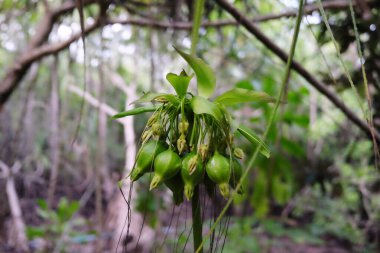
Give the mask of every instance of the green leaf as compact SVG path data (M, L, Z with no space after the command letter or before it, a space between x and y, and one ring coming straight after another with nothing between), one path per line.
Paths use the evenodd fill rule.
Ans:
M253 90L252 83L250 80L244 79L239 81L235 84L236 89L237 88L240 88L249 90Z
M41 227L37 227L30 226L26 227L26 231L27 238L31 240L37 238L42 237L44 236L46 232L45 228Z
M178 49L179 48L174 47L177 52L182 56L191 67L194 71L197 78L197 81L198 95L206 98L210 97L213 93L215 89L216 83L216 79L214 74L213 71L210 66L205 63L202 59L195 57L185 53Z
M249 141L254 145L258 146L261 142L262 144L260 151L261 154L268 158L270 157L270 152L268 147L253 131L248 128L244 126L240 126L237 130L238 131Z
M214 102L220 103L227 106L232 105L237 103L250 102L272 102L272 103L276 101L276 99L268 95L267 93L259 91L254 91L246 89L238 88L234 88L222 94L215 99Z
M46 201L43 199L39 199L38 198L37 203L42 210L48 210L48 206Z
M133 104L140 103L157 102L161 102L166 101L170 102L175 105L179 103L179 101L177 97L171 94L163 93L153 93L147 92L149 93L146 93L141 97L139 99L132 102L130 103ZM159 100L162 99L161 101Z
M148 112L156 111L158 107L152 106L148 107L140 107L132 109L127 111L121 112L113 116L112 115L112 119L116 119L139 114L143 113Z
M198 96L194 96L190 101L190 105L195 114L208 114L214 117L217 121L221 122L223 118L223 115L218 106L212 102L202 97Z
M166 75L166 79L169 81L176 91L176 92L180 98L186 95L189 84L193 76L188 76L184 70L183 70L180 75L177 75L173 73L169 73Z

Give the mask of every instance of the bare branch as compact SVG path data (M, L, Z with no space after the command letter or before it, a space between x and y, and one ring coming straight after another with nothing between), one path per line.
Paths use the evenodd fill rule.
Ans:
M43 52L39 52L42 55L39 57L33 57L33 53L39 53L33 50L42 45L47 39L51 31L54 24L59 17L73 11L75 7L75 3L70 1L65 1L59 8L46 12L39 24L36 30L36 33L30 41L26 47L25 51L21 54L9 68L6 72L5 76L0 82L0 112L3 105L7 100L24 76L33 62L39 59L44 56ZM83 5L87 5L95 2L95 0L85 0Z
M160 21L152 19L140 19L129 18L124 20L110 19L107 24L111 24L118 23L128 25L133 25L151 27L158 29L176 29L191 30L192 26L192 22L174 22ZM250 20L250 22L255 23L263 22L268 21L275 20L283 18L295 17L297 14L297 10L289 10L284 12L275 14L270 14L258 16ZM206 21L202 22L201 26L207 28L217 28L227 26L234 26L239 25L239 22L235 20L220 20L218 21ZM331 10L338 10L345 9L349 8L349 2L345 0L336 0L334 1L323 2L323 8ZM314 12L319 10L319 7L315 4L305 5L304 15L310 14ZM375 4L372 0L366 3L369 5L373 5ZM353 6L358 5L355 1Z
M68 88L69 91L83 98L92 106L96 108L100 108L110 117L111 117L119 112L118 111L110 106L104 103L100 103L96 98L89 93L84 91L78 87L73 85L69 85ZM124 125L125 124L125 120L123 119L116 119L115 120Z
M42 45L48 36L56 19L61 16L72 11L75 7L75 2L66 1L61 7L50 12L46 13L39 26L35 35L27 46L27 50L19 57L15 61L13 65L6 71L6 75L0 82L0 112L2 107L24 76L32 63L47 55L54 54L66 48L80 37L80 33L74 35L68 40L54 44ZM158 29L175 29L190 30L192 26L192 22L170 22L147 19L141 19L129 18L124 20L110 19L105 20L104 25L111 25L117 23L127 25L134 25L142 27L150 27ZM296 10L292 10L281 13L259 16L251 20L245 19L245 21L251 24L254 22L262 22L281 18L292 17L296 15ZM236 20L222 20L218 21L208 21L201 23L204 28L216 28L226 26L234 26L241 23ZM325 9L335 10L348 8L348 2L344 0L336 0L323 3ZM101 26L99 17L95 23L87 27L84 32L87 35ZM305 7L305 15L317 10L318 7L312 4ZM367 1L369 6L380 5L373 1ZM96 2L95 0L88 0L83 2L86 5Z

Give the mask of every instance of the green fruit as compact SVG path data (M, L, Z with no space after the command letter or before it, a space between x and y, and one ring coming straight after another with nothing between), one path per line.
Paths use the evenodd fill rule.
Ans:
M181 160L178 154L173 151L174 150L169 149L157 155L157 156L154 161L154 171L155 173L150 185L150 190L154 189L155 188L161 183L171 178L177 174L180 171L181 167Z
M180 174L177 174L177 175L169 179L164 182L167 187L172 191L173 195L173 200L175 205L180 205L183 201L184 184Z
M159 141L155 141L151 140L144 144L140 149L138 153L136 163L130 175L132 181L134 181L138 180L138 179L152 168L153 162L156 156L167 149L167 147L166 143Z
M182 162L181 175L183 181L185 185L184 188L185 195L188 200L192 198L194 190L194 187L202 181L203 177L203 165L200 158L198 158L197 154L193 153L190 153L184 158Z
M206 166L206 171L209 178L218 185L220 191L222 196L227 199L229 195L229 190L230 168L230 164L228 159L220 154L219 154L216 150L214 154L208 162Z
M230 178L229 183L232 188L236 188L237 185L242 175L243 171L243 169L240 163L234 157L233 162L233 164ZM237 188L237 193L239 194L243 194L244 192L242 185L241 184L238 190Z

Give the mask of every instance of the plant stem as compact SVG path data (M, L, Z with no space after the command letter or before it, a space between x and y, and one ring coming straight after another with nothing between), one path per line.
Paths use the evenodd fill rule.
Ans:
M197 185L194 190L193 196L192 199L192 210L193 230L194 249L194 253L196 251L202 253L203 253L203 248L201 247L202 239L202 223L201 214L200 210L201 210L199 198L199 188Z
M201 217L200 208L201 210L199 199L199 188L200 187L196 186L193 193L192 202L192 213L193 229L194 249L194 253L195 251L203 253L203 249L201 245L203 240L202 237L202 225L203 223ZM199 35L199 31L202 15L205 0L195 0L194 10L195 10L193 18L193 22L191 50L191 55L194 56L196 55L196 46L198 41ZM194 130L193 128L191 139L191 141L193 137ZM194 118L195 123L196 118Z

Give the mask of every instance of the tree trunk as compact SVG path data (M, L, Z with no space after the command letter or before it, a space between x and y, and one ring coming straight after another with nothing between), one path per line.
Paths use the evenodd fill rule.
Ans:
M58 176L60 161L59 131L59 105L60 101L59 94L59 88L58 65L58 56L55 55L51 70L51 82L50 105L50 136L49 140L50 148L51 170L50 177L48 193L48 203L51 208L54 201L54 198Z
M98 99L99 103L98 112L98 125L97 132L98 130L97 146L95 174L96 188L95 187L96 204L96 229L98 233L99 237L95 251L100 253L103 252L104 243L102 238L103 226L103 207L102 203L103 195L103 184L110 181L108 179L109 177L106 160L106 151L107 129L107 116L103 108L104 94L104 81L102 63L101 63L98 69L99 73L99 79L101 82L97 83L98 89ZM106 190L113 190L106 186ZM106 191L106 196L109 195Z

